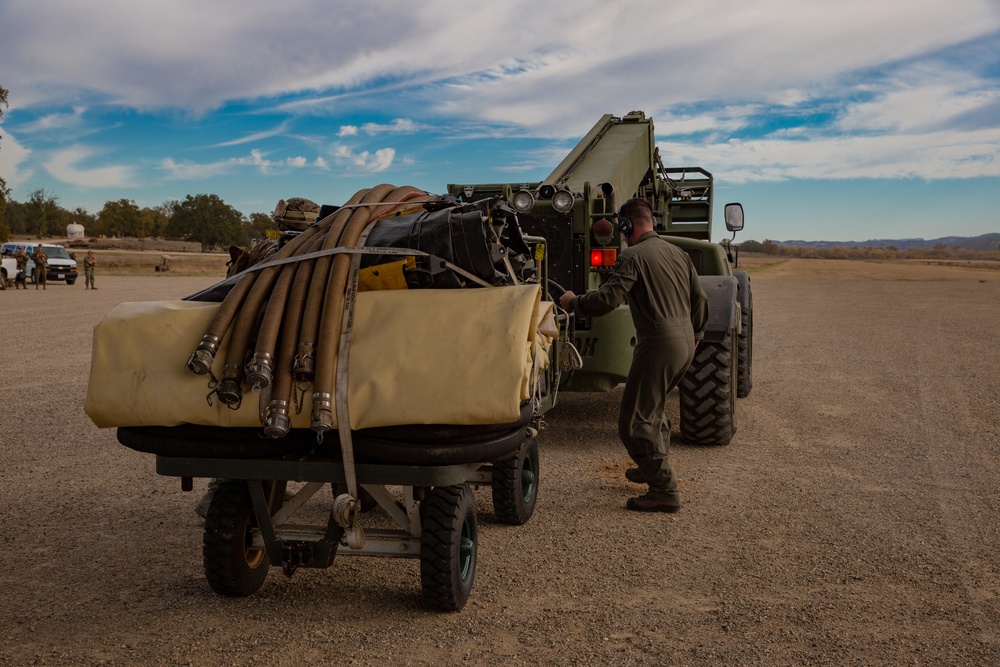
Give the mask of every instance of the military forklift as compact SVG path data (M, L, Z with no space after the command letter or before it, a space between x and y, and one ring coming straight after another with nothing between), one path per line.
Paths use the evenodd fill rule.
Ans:
M535 244L535 258L547 274L541 278L557 301L558 293L568 288L577 293L598 288L610 275L624 243L617 226L611 223L619 205L635 195L647 199L652 205L658 234L690 255L709 300L709 323L694 358L679 387L681 439L695 445L727 445L736 433L736 398L748 396L752 387L752 354L753 306L749 273L734 269L730 250L711 241L714 186L712 174L701 167L665 168L655 144L652 119L639 110L620 117L605 114L546 179L540 182L496 184L450 184L449 194L467 203L496 196L510 203L517 212L521 231ZM626 304L602 318L586 318L564 314L564 345L558 391L609 391L626 380L637 336ZM724 220L733 237L743 226L743 209L739 203L726 204ZM555 404L557 391L550 391L547 408Z

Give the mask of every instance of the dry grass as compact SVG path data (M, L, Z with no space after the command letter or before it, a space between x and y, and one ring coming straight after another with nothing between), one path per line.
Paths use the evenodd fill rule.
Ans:
M841 260L782 258L770 257L772 261L744 266L741 256L741 268L748 268L756 277L765 278L843 280L862 279L882 281L970 281L987 282L1000 281L1000 265L988 262L948 262L936 260Z
M229 259L228 252L202 253L200 243L159 239L105 238L73 239L53 238L42 241L62 245L75 255L79 271L82 276L82 260L88 250L93 251L97 262L96 275L154 275L164 256L170 257L171 275L186 276L217 276L221 279L226 273L226 263ZM38 242L37 238L20 238L11 239L17 241Z

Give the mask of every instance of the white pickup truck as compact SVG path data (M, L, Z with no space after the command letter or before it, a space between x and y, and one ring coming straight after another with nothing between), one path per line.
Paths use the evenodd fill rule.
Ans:
M41 245L48 258L47 281L64 280L69 285L74 284L78 275L76 262L62 245L43 243ZM2 254L2 265L0 265L0 272L5 280L13 281L16 275L16 261L14 257L18 248L24 248L29 257L26 272L26 279L34 283L38 280L33 259L38 243L24 242L10 242L3 244L0 250Z

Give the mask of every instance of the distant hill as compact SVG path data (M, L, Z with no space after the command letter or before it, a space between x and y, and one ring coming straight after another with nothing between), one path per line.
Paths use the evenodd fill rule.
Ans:
M826 241L806 241L798 240L776 241L779 245L787 246L821 248L843 247L847 248L858 247L887 248L891 246L901 251L909 249L932 248L939 244L952 248L958 247L970 250L1000 250L1000 233L991 233L973 237L950 236L927 240L921 238L895 239L875 239L864 241L844 241L840 242Z

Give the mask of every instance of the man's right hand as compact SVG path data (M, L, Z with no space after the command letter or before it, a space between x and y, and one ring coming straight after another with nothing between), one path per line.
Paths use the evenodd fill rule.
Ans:
M573 300L576 296L575 293L567 289L559 298L559 303L562 308L568 312L572 310L572 304Z

